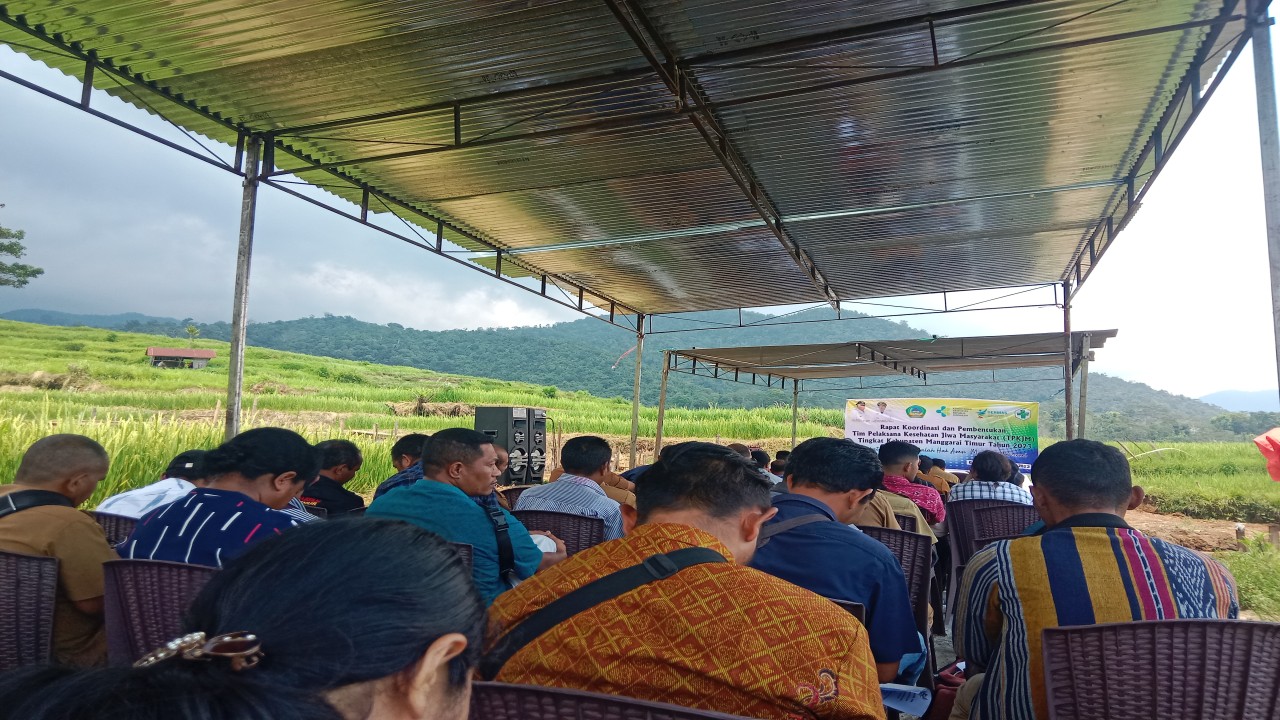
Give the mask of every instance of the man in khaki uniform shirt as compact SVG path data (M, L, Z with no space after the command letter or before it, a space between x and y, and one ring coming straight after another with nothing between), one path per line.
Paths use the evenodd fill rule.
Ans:
M0 509L8 509L11 497L19 498L24 491L44 491L64 497L67 504L48 504L22 509L0 518L0 550L24 554L56 557L59 561L59 580L56 599L53 634L54 660L61 664L84 666L103 665L106 658L106 640L102 622L103 604L103 561L119 558L107 543L103 530L90 515L75 508L88 499L107 472L109 464L107 453L97 442L79 435L61 434L45 437L33 444L23 456L12 484L0 486Z

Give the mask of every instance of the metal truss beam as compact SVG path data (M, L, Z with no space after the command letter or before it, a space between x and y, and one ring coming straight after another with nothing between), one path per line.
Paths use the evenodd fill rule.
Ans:
M1062 277L1062 282L1070 281L1071 289L1066 302L1075 296L1115 238L1133 218L1156 179L1199 116L1206 103L1218 88L1237 58L1241 55L1249 38L1248 28L1264 20L1229 14L1236 5L1235 0L1226 0L1219 16L1211 21L1210 30L1153 130L1145 142L1123 182L1123 188L1107 202L1097 223L1086 234ZM1226 24L1242 20L1246 21L1246 29L1231 46L1226 57L1208 87L1201 88L1200 73L1205 64L1214 60L1208 56ZM1192 109L1180 126L1174 127L1172 137L1168 135L1169 128L1183 118L1180 112L1189 95ZM1154 160L1154 168L1145 178L1139 178L1139 172L1149 158Z
M688 70L641 11L628 0L604 0L615 17L674 97L677 109L688 109L687 116L747 199L764 221L766 226L809 279L818 291L835 308L839 302L839 296L812 258L783 228L781 215L756 178L755 174L712 112L711 104Z

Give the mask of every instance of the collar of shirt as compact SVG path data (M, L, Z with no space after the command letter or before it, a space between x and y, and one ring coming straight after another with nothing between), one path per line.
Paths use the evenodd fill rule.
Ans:
M909 486L913 483L905 477L897 475L885 474L883 481L883 483L886 489L890 489L891 484L901 487Z
M710 533L692 526L678 523L647 523L636 527L622 539L613 542L627 542L641 545L652 544L661 546L656 552L669 552L685 547L705 547L720 553L731 563L736 562L732 553L720 540Z
M791 492L775 495L773 502L774 506L779 508L781 515L784 508L796 510L787 512L788 515L804 515L820 513L825 515L832 520L837 519L831 508L821 501L802 495Z
M597 494L607 497L607 496L600 484L589 478L565 472L555 482L566 482L589 488Z
M1121 517L1110 513L1082 513L1070 517L1046 529L1046 532L1062 529L1078 528L1106 528L1133 529Z

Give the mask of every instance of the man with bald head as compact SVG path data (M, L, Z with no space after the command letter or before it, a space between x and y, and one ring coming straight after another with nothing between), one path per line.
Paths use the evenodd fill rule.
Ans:
M61 664L84 666L102 665L107 655L102 621L103 605L103 561L119 558L108 544L103 531L90 515L75 509L90 497L109 469L109 458L102 446L88 437L60 433L37 440L24 454L11 484L0 485L0 550L24 554L54 557L59 559L59 576L54 619L53 640L54 660Z

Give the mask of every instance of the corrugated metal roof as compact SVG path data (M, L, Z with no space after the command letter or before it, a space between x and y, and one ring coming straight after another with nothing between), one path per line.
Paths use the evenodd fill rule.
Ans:
M903 375L926 376L931 373L1046 367L1064 367L1066 333L1038 333L1031 334L914 340L857 341L845 343L671 350L673 369L694 374L712 375L749 382L748 374L800 380ZM1119 332L1115 330L1072 332L1073 359L1082 357L1084 337L1089 336L1091 350L1099 349Z
M94 56L199 110L142 98L102 72L94 83L127 101L159 110L187 129L233 144L239 132L272 134L277 166L357 203L360 183L451 223L445 237L470 250L510 250L506 274L553 274L643 313L820 302L825 295L759 213L683 108L605 2L404 2L400 0L85 0L71 4L31 0L1 3L0 41L77 77L84 63L70 54L32 50L33 35ZM1207 80L1245 25L1238 19L1210 24L1240 10L1234 0L1007 0L996 2L752 0L610 0L643 15L703 98L762 195L781 214L781 232L807 254L836 297L849 300L918 293L920 266L934 268L927 290L965 290L1064 281L1107 215L1127 209L1124 180L1133 173L1141 184L1155 161L1140 154L1197 56Z

